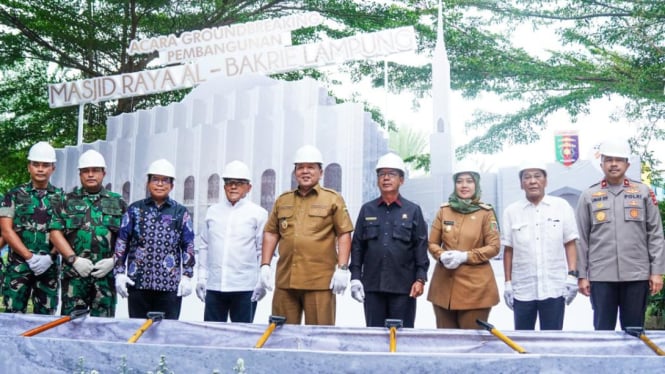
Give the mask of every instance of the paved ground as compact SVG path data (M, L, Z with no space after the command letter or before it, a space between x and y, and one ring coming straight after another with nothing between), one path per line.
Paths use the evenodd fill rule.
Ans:
M586 296L578 295L571 305L567 307L564 323L564 330L570 331L593 330L592 321L592 312L589 300ZM338 297L337 320L337 325L349 327L364 327L364 321L362 305L351 298L349 290L342 297ZM500 330L514 330L512 311L505 306L502 299L499 305L494 307L490 315L489 322L495 325ZM422 328L431 329L435 328L435 320L431 305L427 300L425 294L419 298L417 307L416 328ZM193 294L183 300L183 307L180 320L203 321L203 303ZM267 322L270 314L272 294L270 293L258 304L255 322L263 324ZM503 295L503 285L504 281L502 261L493 259L492 264L496 277L500 295ZM125 299L121 299L118 305L116 316L122 318L127 318L127 308Z

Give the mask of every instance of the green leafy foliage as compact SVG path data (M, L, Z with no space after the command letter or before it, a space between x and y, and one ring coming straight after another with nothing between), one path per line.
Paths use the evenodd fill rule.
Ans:
M458 155L496 152L511 144L525 144L537 140L553 114L563 111L574 121L598 99L617 101L623 107L619 117L635 126L650 138L635 137L633 146L644 158L648 170L657 178L658 169L650 146L653 140L665 138L662 130L665 111L663 88L665 80L665 50L662 37L665 33L665 2L618 0L534 0L480 1L444 1L443 15L446 45L451 65L451 87L467 98L476 98L485 93L494 93L507 102L519 101L524 106L512 113L478 112L470 123L483 133L456 150ZM355 0L279 0L275 1L217 0L185 1L167 0L143 1L93 0L70 1L52 0L5 0L0 8L0 147L4 161L0 167L0 189L27 179L24 163L27 148L36 141L47 140L57 147L76 143L77 108L50 109L46 103L46 84L139 71L155 67L157 53L129 56L127 49L131 40L282 16L307 11L318 11L327 21L322 25L292 32L294 44L306 43L326 37L335 38L400 26L413 26L418 34L418 54L431 56L436 37L436 0L361 1ZM183 97L189 90L86 105L84 141L90 142L104 137L107 116L170 103ZM409 92L416 98L429 95L431 84L431 65L411 66L390 62L390 91ZM535 30L547 28L555 31L561 46L545 56L534 56L510 43L516 32L524 32L524 24ZM355 81L368 79L376 86L384 85L382 63L377 61L356 61L340 67ZM310 69L275 75L279 79L299 79L306 75L333 85L322 71ZM427 153L410 156L423 168L429 164ZM373 107L371 116L387 127L393 126Z
M661 291L654 295L649 295L647 305L646 316L656 316L665 317L665 291L661 289ZM663 221L664 231L665 233L665 201L659 201L659 209L661 217ZM664 279L665 281L665 274Z

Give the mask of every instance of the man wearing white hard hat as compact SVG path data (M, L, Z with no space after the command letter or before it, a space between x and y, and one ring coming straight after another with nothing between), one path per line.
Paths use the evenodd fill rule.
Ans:
M176 173L173 165L167 159L159 159L150 164L147 173L147 186L150 196L132 203L123 217L120 233L115 248L115 287L119 295L128 298L128 314L130 318L146 318L148 312L164 312L164 319L178 319L180 314L182 299L192 293L195 284L192 279L195 261L194 234L192 220L186 208L169 196L174 187Z
M51 240L62 257L64 263L62 276L61 315L69 315L77 309L89 309L91 316L114 317L117 300L113 273L114 259L114 248L123 215L127 209L127 205L119 194L107 190L103 185L106 167L105 158L96 150L88 150L79 156L78 167L81 186L66 194L63 201L54 211L50 226Z
M223 201L208 208L200 238L201 243L198 249L198 282L196 288L197 295L205 304L204 321L227 322L229 318L233 322L253 322L257 302L265 296L267 291L260 285L259 276L263 230L266 222L268 213L265 209L246 198L252 187L250 170L245 163L235 160L225 166L222 176L224 183L224 194Z
M336 191L320 186L319 181L323 174L321 153L315 146L305 145L296 151L294 161L294 171L298 187L279 196L269 216L264 230L261 267L261 285L268 290L272 289L272 278L271 261L279 243L279 256L276 272L275 291L273 295L272 314L285 317L288 324L301 324L303 314L307 325L335 325L336 302L335 295L344 293L349 281L348 265L353 227L343 198Z
M38 142L29 149L27 170L30 175L30 182L18 186L7 192L0 206L0 225L2 236L10 248L5 273L3 292L3 303L7 313L25 313L30 299L32 300L34 314L54 314L57 308L58 280L58 270L54 261L57 255L49 239L49 225L54 206L61 201L63 191L50 183L50 178L55 169L56 157L55 149L46 142Z
M656 198L649 187L637 181L627 179L625 174L630 165L630 147L627 141L622 139L610 139L600 144L601 164L605 178L582 193L578 202L576 214L580 237L578 254L579 280L579 291L590 298L594 313L594 329L599 330L615 330L618 313L622 331L629 327L643 327L648 295L654 295L662 289L665 270L665 246L662 223Z
M402 196L399 190L404 181L405 165L402 159L394 153L388 153L379 158L376 166L377 180L380 196L362 205L357 219L352 241L352 255L350 267L352 297L359 302L364 302L365 321L367 327L384 327L386 319L401 319L404 327L413 328L416 314L416 299L423 294L429 263L427 248L427 227L420 207Z
M504 301L509 308L514 311L514 325L516 330L534 330L538 318L541 330L562 330L566 305L570 305L577 293L577 283L576 240L579 238L573 208L562 198L544 194L547 183L547 171L545 163L534 160L527 160L520 165L519 176L521 188L525 193L525 198L510 204L503 212L501 243L504 247L504 274L505 278Z

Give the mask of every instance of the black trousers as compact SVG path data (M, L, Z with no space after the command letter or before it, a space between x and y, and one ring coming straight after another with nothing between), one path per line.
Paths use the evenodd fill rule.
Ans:
M148 312L164 312L164 319L171 319L178 320L181 308L182 297L178 297L176 291L158 291L137 289L128 285L128 313L130 318L146 318Z
M649 281L613 282L599 282L591 281L591 302L594 313L594 326L595 330L615 330L618 312L622 331L629 327L643 327L649 289Z
M413 328L415 319L416 309L416 299L411 297L407 294L399 294L380 292L366 292L364 304L365 319L367 327L385 327L385 319L401 319L403 323L403 327Z
M205 300L204 321L223 322L227 322L229 317L232 322L239 322L252 323L257 305L257 302L252 302L251 298L253 291L221 292L219 291L207 290Z
M565 297L559 297L557 298L550 298L543 300L522 301L515 299L513 306L515 330L534 330L537 317L539 321L540 330L562 330L563 326L565 307Z

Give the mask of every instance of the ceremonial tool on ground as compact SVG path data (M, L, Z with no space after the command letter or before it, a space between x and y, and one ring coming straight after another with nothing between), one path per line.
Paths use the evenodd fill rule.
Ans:
M626 327L625 332L628 334L638 338L641 340L659 356L665 356L665 352L646 336L642 327Z
M402 327L403 327L403 321L400 319L386 319L385 322L385 327L389 329L390 335L390 352L396 352L396 330Z
M20 335L28 337L33 336L57 326L81 317L85 316L89 313L89 309L79 309L74 311L69 315L65 316L53 321L49 322L37 327L27 331Z
M276 327L280 326L284 324L286 320L286 318L282 316L272 316L272 314L269 318L269 325L262 336L260 337L255 346L255 348L262 348L265 343L270 336L276 328Z
M134 343L142 336L144 332L148 330L154 322L160 322L164 317L164 312L153 312L147 312L147 319L135 333L129 338L128 343Z
M506 344L519 353L527 353L527 351L502 333L498 330L491 324L485 321L482 321L478 319L476 321L477 323Z

